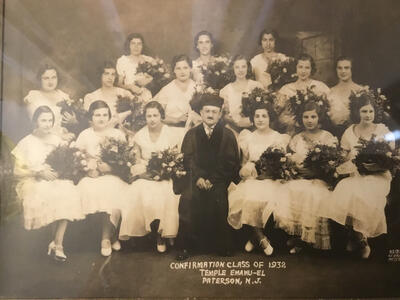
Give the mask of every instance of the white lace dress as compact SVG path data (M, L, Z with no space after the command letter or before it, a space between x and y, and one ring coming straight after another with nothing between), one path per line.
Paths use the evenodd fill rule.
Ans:
M360 232L367 237L375 237L387 232L387 227L385 214L384 210L387 202L386 198L390 190L391 176L390 172L388 171L372 175L360 175L355 165L351 161L357 154L356 147L359 139L354 130L355 125L351 125L344 133L341 140L341 144L342 148L350 151L346 168L348 172L351 172L351 176L340 181L334 190L331 196L331 208L329 216L331 219L343 225L351 225L355 231ZM377 139L384 138L390 141L394 141L394 137L385 125L381 124L376 124L376 128L373 134L375 134Z
M171 180L156 181L143 179L138 179L129 185L127 194L129 198L125 206L122 210L122 218L120 230L120 239L125 239L132 237L143 236L151 232L150 224L155 220L160 220L158 231L162 237L176 237L178 231L179 219L178 209L180 196L174 194ZM161 151L177 145L180 147L183 137L182 132L176 130L180 128L170 127L163 125L158 141L152 142L147 125L135 134L135 142L140 148L142 157L146 165L151 156L152 152Z
M258 160L263 152L270 146L281 148L286 150L290 137L272 130L271 132L266 135L258 133L257 131L251 133L247 130L243 130L239 136L239 145L245 156L249 157L249 162L244 166L247 168L254 168L253 172L254 176L241 181L237 186L230 187L228 196L229 204L228 222L234 229L239 229L245 224L259 228L263 228L274 209L275 205L279 202L284 192L282 189L283 185L278 181L270 179L259 180L255 178L256 172L254 162Z
M24 225L26 229L37 229L47 225L55 221L65 219L71 221L83 219L80 195L77 187L69 180L63 180L59 179L48 181L31 177L23 177L18 183L16 188L17 195L22 202L24 215ZM22 139L13 150L12 153L16 159L16 163L15 168L27 169L33 171L38 171L43 170L45 161L48 154L60 144L61 140L58 136L52 135L49 139L43 140L31 134Z

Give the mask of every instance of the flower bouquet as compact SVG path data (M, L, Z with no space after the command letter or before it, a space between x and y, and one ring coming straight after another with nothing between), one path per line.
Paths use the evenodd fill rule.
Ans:
M286 154L282 148L272 147L268 147L262 154L259 159L255 163L255 167L260 178L270 178L273 180L281 180L286 181L297 177L297 172L294 166L294 164L289 158L290 154Z
M321 144L316 143L313 148L309 150L303 163L303 167L311 171L313 175L312 178L320 179L326 182L332 187L337 183L339 176L337 172L336 173L336 168L344 162L344 156L337 143L331 145Z
M146 125L146 121L144 113L144 107L146 103L140 100L140 98L136 96L133 99L125 97L120 97L119 95L117 102L117 112L120 113L128 111L131 111L131 114L123 121L122 126L129 131L136 132L142 128Z
M152 81L145 86L151 91L152 95L157 94L161 88L167 84L171 79L171 75L166 64L165 64L163 60L159 58L156 58L150 62L148 61L139 62L136 72L137 76L148 76L152 78Z
M296 69L296 63L294 58L285 56L284 58L275 58L270 60L267 68L266 72L270 74L271 78L271 83L269 89L276 92L284 85L293 82L297 80Z
M376 135L372 135L371 139L367 140L362 138L359 139L359 146L356 146L358 153L353 161L361 175L369 175L383 172L388 170L392 171L395 167L399 165L399 161L393 150L391 148L388 142L383 139L376 139Z
M276 94L272 92L266 92L264 89L256 87L249 93L243 93L242 96L242 115L245 117L250 117L255 107L261 103L266 103L269 107L269 113L274 112L273 106L275 101L276 101Z
M81 150L77 148L72 145L61 145L52 150L46 158L45 163L49 165L57 174L59 179L72 180L76 184L88 171L97 169L97 164L96 160L90 157L86 152Z
M179 152L178 148L176 145L175 147L166 149L167 150L152 153L152 156L149 161L147 167L147 172L151 179L157 181L173 179L182 177L186 175L183 164L183 154Z
M105 138L100 145L100 158L103 162L108 164L111 168L111 173L116 176L127 182L131 179L131 168L136 162L136 156L132 146L130 146L128 142L120 140L113 138Z
M222 55L224 56L213 57L208 64L202 66L200 70L203 76L203 82L206 87L210 87L215 90L219 90L229 83L234 81L234 75L230 67L231 59L226 55Z
M83 100L81 99L77 100L65 99L56 104L61 108L61 115L65 116L67 114L71 115L71 117L62 120L62 126L68 130L69 132L73 133L77 136L80 132L89 127L89 122L87 112L83 106Z

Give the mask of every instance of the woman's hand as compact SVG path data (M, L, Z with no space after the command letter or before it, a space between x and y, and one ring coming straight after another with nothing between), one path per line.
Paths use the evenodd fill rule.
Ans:
M97 167L100 172L104 174L106 173L110 173L111 171L111 167L106 163L101 161L97 163Z
M37 177L38 177L45 180L50 181L55 180L57 177L57 173L53 170L52 170L50 166L46 165L45 165L44 169L38 172L37 173Z
M99 176L100 174L98 170L94 169L96 170L89 170L87 173L88 176L92 178L100 177Z
M78 122L76 116L74 112L68 113L69 112L64 112L62 115L62 122L68 124L78 124Z
M299 167L298 170L297 170L300 176L306 178L311 178L315 175L314 172L309 169L303 167Z
M244 179L251 178L256 178L257 176L257 171L256 171L254 163L250 162L248 162L243 166L239 172L240 177Z
M146 173L147 169L146 165L142 164L138 163L140 164L137 164L133 165L130 169L131 175L134 176L140 175L144 173Z
M133 92L133 93L137 95L141 95L144 91L145 89L134 84L129 85L127 86L129 90Z

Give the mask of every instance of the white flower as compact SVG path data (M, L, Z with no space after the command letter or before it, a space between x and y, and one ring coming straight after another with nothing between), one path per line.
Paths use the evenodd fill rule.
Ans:
M284 72L282 73L287 73L287 69L285 68L284 67L282 71Z
M160 152L157 157L160 159L162 159L162 154Z
M259 95L257 98L256 96L256 101L259 102L261 101L261 97Z
M377 88L378 95L379 94L381 93L381 88Z
M170 74L169 73L165 73L164 76L164 77L168 79L169 77L170 79Z
M215 75L219 76L221 74L219 73L221 72L217 71L216 70Z
M315 151L316 153L320 153L321 151L321 149L317 147L316 146Z
M160 180L160 176L157 175L152 178L157 181Z
M318 105L321 106L323 105L323 102L322 101L318 101Z
M127 162L127 166L130 167L132 166L132 163L131 162Z
M304 99L307 101L308 99L308 95L305 95Z
M332 166L336 163L335 162L331 160L332 161L328 161L328 163L331 167Z
M159 64L163 64L164 62L161 58L159 61Z
M87 161L85 160L81 160L80 162L82 166L87 166Z
M207 94L208 93L212 93L211 94L215 93L215 90L213 88L209 87L206 89Z
M286 157L282 157L280 160L280 162L286 162Z
M110 151L118 153L118 147L115 145L113 145L110 150Z
M299 101L298 99L296 102L297 105L300 105L301 103L300 99Z
M171 167L175 166L175 162L170 162L168 165Z
M166 167L168 165L166 163L162 163L162 167Z
M222 74L226 73L226 70L222 69L224 70L221 70L221 72Z
M386 155L386 156L391 157L392 157L392 153L391 152L387 152Z
M164 71L164 68L160 68L162 67L158 68L158 70L160 73L164 73L165 69Z
M169 166L167 169L168 172L171 172L172 170L171 166L170 168Z

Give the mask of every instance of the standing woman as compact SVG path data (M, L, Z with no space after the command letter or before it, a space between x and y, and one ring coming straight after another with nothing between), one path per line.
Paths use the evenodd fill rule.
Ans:
M377 106L373 97L367 94L363 95L351 102L350 112L352 121L355 123L346 129L341 139L341 147L348 152L347 158L347 162L338 167L338 172L342 174L350 174L350 176L340 181L333 192L331 200L332 204L332 208L329 216L336 222L346 226L349 230L348 243L346 249L351 252L357 248L361 249L361 257L365 259L369 257L371 251L367 239L387 233L387 227L385 214L386 198L390 190L391 176L390 171L383 171L379 172L379 167L374 164L364 164L364 168L375 173L371 175L360 175L352 161L358 153L357 148L360 138L368 140L373 138L377 140L383 139L389 142L392 149L394 149L394 136L383 123L375 123L375 118L380 108Z
M118 251L120 247L118 240L115 240L115 230L118 224L120 216L120 208L126 196L125 192L128 185L118 177L109 174L111 170L110 166L100 160L100 144L107 138L114 138L118 140L124 141L125 137L121 131L110 126L111 112L107 104L102 99L94 102L90 105L88 113L91 127L81 132L76 142L76 147L87 152L91 157L88 163L89 170L87 175L77 184L81 194L82 204L82 210L85 215L101 212L106 214L103 219L102 230L101 253L104 256L110 256L113 249ZM111 245L111 240L115 241Z
M57 180L57 173L53 171L49 165L45 164L46 157L51 151L61 144L61 138L52 132L55 118L52 110L47 106L40 106L33 112L32 121L35 127L32 133L22 139L17 145L12 152L16 159L14 173L18 177L19 181L16 187L17 195L22 200L24 212L24 227L28 230L37 229L52 224L54 227L53 237L48 247L48 255L54 255L55 260L65 261L67 258L63 250L63 239L68 221L72 221L82 219L80 196L78 190L71 180Z
M306 91L307 88L312 88L315 93L319 95L323 94L328 95L330 91L328 87L323 82L312 79L311 76L316 73L316 68L315 63L313 59L310 55L306 54L301 54L296 60L296 73L298 78L296 82L290 83L285 85L280 89L278 93L277 110L279 113L279 122L284 132L293 135L295 132L295 116L290 112L287 100L291 97L296 95L297 91Z
M120 230L120 236L122 240L131 237L143 236L151 232L151 223L156 220L160 220L157 231L157 251L163 254L166 250L166 238L172 239L176 237L178 231L179 217L178 213L179 195L174 194L171 180L156 181L146 177L146 171L147 165L153 153L165 150L171 147L178 146L180 147L183 136L174 128L163 124L165 113L161 104L155 101L151 101L145 107L144 111L147 125L136 133L135 138L137 158L137 164L132 167L132 175L142 177L145 179L139 179L131 184L127 192L128 197L136 199L122 210L122 220Z
M125 55L122 55L117 61L116 68L118 75L118 85L122 88L129 90L133 93L140 96L143 101L149 101L151 98L151 92L144 87L153 80L151 77L146 75L142 76L137 76L137 67L140 62L152 62L153 58L149 56L142 54L145 45L143 36L138 33L132 33L128 35L125 44Z
M251 66L248 60L242 55L236 55L232 61L232 67L235 77L235 81L226 85L220 92L220 97L224 99L224 109L225 113L224 118L228 127L232 129L238 135L242 129L250 128L253 125L248 117L243 117L241 113L242 103L242 97L243 93L249 93L256 87L262 88L262 84L257 81L249 79L252 75Z
M134 98L131 92L125 89L115 86L115 83L117 76L115 65L111 61L106 61L103 65L101 69L101 87L94 91L85 95L84 100L84 107L87 111L92 103L98 100L101 100L107 103L111 111L112 119L110 124L114 126L118 123L123 121L130 112L126 112L118 114L117 111L117 101L119 97Z
M263 231L265 225L272 212L273 202L277 200L282 195L281 191L282 184L278 181L267 179L261 180L257 179L257 172L255 168L255 163L266 149L269 147L281 148L285 153L290 137L289 135L279 133L269 127L271 117L273 112L273 107L263 103L257 105L251 115L250 119L254 124L257 129L253 132L244 129L239 136L239 146L243 152L242 167L239 173L242 179L238 186L229 193L229 207L228 222L234 229L239 229L245 224L252 226L254 230L254 237L247 242L245 249L248 252L252 251L254 247L252 241L256 240L263 249L264 253L268 256L272 254L273 249Z
M300 175L303 179L292 180L286 183L284 188L289 192L289 197L283 198L278 202L274 212L274 216L277 226L284 230L294 238L289 240L288 245L292 254L299 252L302 248L304 243L307 243L318 249L327 250L331 248L330 241L330 233L328 223L327 214L329 209L328 205L330 194L328 184L320 179L313 179L315 175L312 171L304 167L303 163L307 156L308 151L312 150L318 145L323 145L334 146L338 144L337 139L329 132L318 128L324 116L322 108L312 100L305 103L301 116L296 116L299 122L304 126L304 130L292 138L289 144L289 150L294 154L290 157L296 164Z
M201 31L197 33L194 39L194 49L198 52L199 56L197 59L193 60L193 77L196 83L203 83L203 77L201 71L201 67L207 65L212 59L212 55L215 42L211 33L207 31Z
M349 97L352 91L354 92L359 90L363 87L353 82L352 77L352 70L353 62L352 58L344 56L340 56L336 61L336 72L338 79L338 84L331 88L328 98L330 105L330 118L334 124L333 133L339 138L340 138L350 122Z
M165 111L165 119L162 121L167 125L179 127L184 127L188 119L189 115L196 115L200 118L191 108L189 103L195 91L195 83L191 78L192 63L189 57L185 55L178 55L173 58L172 63L172 68L175 75L175 79L161 89L159 93L153 98L160 103Z
M253 57L250 61L256 80L261 83L264 89L266 90L271 83L271 78L270 74L266 71L268 67L269 63L272 59L284 59L285 55L281 53L276 52L275 49L278 38L277 31L264 29L261 33L259 37L259 42L264 52Z
M59 103L65 100L69 100L70 98L68 94L57 88L60 80L58 70L54 65L48 64L44 64L38 69L37 78L40 83L40 90L31 90L24 99L29 115L31 118L38 107L43 106L47 106L54 112L54 124L53 129L54 133L67 140L71 140L73 138L73 134L67 132L65 128L61 127L61 122L76 122L75 116L67 113L61 114L61 107L57 105Z

